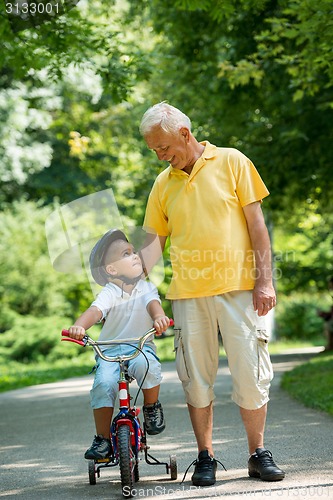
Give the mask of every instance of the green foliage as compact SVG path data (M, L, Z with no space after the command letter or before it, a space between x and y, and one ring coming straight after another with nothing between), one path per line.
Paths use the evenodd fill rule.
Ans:
M320 199L330 213L333 187L330 172L332 116L327 106L331 99L331 40L329 2L324 0L315 5L311 2L226 1L218 2L177 1L171 10L168 1L117 2L107 5L95 0L86 4L79 4L66 15L67 25L57 18L54 31L46 23L32 36L31 30L25 30L16 41L7 33L10 50L2 53L8 67L13 67L17 73L5 70L3 76L6 87L16 86L15 78L21 78L28 91L25 95L26 114L51 112L54 120L48 127L33 130L34 144L52 151L50 167L38 172L48 161L49 154L29 159L29 175L23 187L4 184L4 198L10 201L25 191L34 198L52 202L55 196L61 196L61 203L109 186L119 191L118 199L122 209L133 219L142 221L145 200L158 169L145 150L137 131L140 117L148 105L166 98L191 116L197 137L214 143L238 148L253 159L272 194L266 202L273 218L307 198ZM75 154L68 144L73 131L90 140L86 151ZM27 127L15 147L23 148L22 159L27 156L29 149L26 143L29 133ZM41 97L43 88L49 89L50 103ZM318 85L318 91L308 91L301 86ZM56 95L59 107L50 106ZM36 86L40 91L38 95L31 92ZM295 101L295 92L304 96ZM149 77L144 87L138 83ZM291 74L297 70L300 74L296 77ZM47 54L51 64L45 64ZM14 63L16 56L20 63Z
M13 32L5 14L0 17L0 122L0 152L3 159L0 169L1 194L0 203L10 202L27 193L35 199L42 199L51 204L55 196L63 195L65 201L105 187L105 183L110 181L110 172L116 160L105 142L101 153L96 145L102 142L103 132L98 125L106 108L127 100L140 81L149 75L149 65L135 35L123 20L128 7L127 2L106 2L95 0L91 2L81 2L63 15L35 27L27 25L25 30ZM88 161L84 163L84 155L73 155L68 145L72 132L78 132L87 137L93 147L89 148Z
M8 307L8 306L4 305L1 309L0 318L0 333L9 329L10 329L13 324L18 316L18 313Z
M11 328L0 336L0 344L2 352L6 354L6 358L25 363L41 361L48 356L60 341L60 334L61 330L64 326L64 319L57 317L36 318L32 316L21 316L16 318ZM69 322L66 319L66 324ZM63 356L66 357L66 352Z
M22 83L15 82L11 87L0 90L0 115L1 119L0 138L0 152L2 160L0 167L0 180L3 186L2 199L5 195L10 196L10 187L15 181L19 186L25 183L29 174L42 170L50 165L52 149L48 143L43 141L44 131L50 126L52 119L50 111L52 97L52 92L48 92L44 89L32 89ZM36 100L40 102L38 106L31 104Z
M126 42L126 34L119 27L120 21L126 10L126 3L122 2L105 2L94 0L93 4L89 2L80 2L63 16L56 17L36 27L26 25L26 29L16 32L12 30L6 15L0 16L0 31L2 47L0 51L0 69L5 80L28 80L33 71L47 71L51 78L57 81L62 79L71 64L75 64L83 70L87 67L100 76L103 86L116 102L125 99L136 81L137 75L145 73L145 57L139 50L133 37L130 44Z
M274 251L274 262L278 278L277 285L279 292L289 295L295 291L311 294L321 292L328 294L328 282L333 273L333 237L331 229L333 221L332 214L322 215L322 208L318 203L308 199L306 203L299 207L289 216L288 220L280 220L273 233Z
M291 371L284 374L282 379L281 386L293 397L308 407L318 410L324 411L333 416L333 395L332 391L333 381L333 354L322 353L314 358L309 362L295 368Z
M42 318L31 316L21 316L17 315L10 328L4 333L0 334L0 363L6 359L25 364L49 362L50 370L52 365L60 360L74 360L83 355L83 364L89 359L92 364L94 357L92 349L85 349L78 345L68 342L61 342L61 333L62 329L67 328L72 324L72 319L59 316L50 316ZM89 330L89 335L93 338L97 338L100 330L98 325Z
M320 309L322 304L309 295L297 295L295 294L290 297L280 300L276 309L276 333L278 338L292 340L296 339L311 340L313 341L318 338L323 337L324 327L324 321L317 315Z
M258 1L243 0L237 3L233 0L217 2L212 0L201 2L194 0L177 0L176 7L189 12L205 13L205 18L217 20L221 25L227 23L229 32L238 30L238 25L248 22L255 18L259 21L253 28L252 38L255 43L255 50L249 42L245 59L237 59L237 51L230 51L232 64L227 60L221 62L221 69L228 79L230 86L241 85L246 85L254 75L258 82L268 75L272 64L283 67L289 79L289 85L293 90L295 100L300 100L307 95L314 95L333 86L333 74L332 67L333 57L331 48L333 41L331 0L311 0L304 2L300 0L280 1L273 5L266 0Z
M332 213L333 180L330 171L333 139L332 115L330 105L332 101L332 33L329 1L311 2L247 2L214 2L178 1L172 10L167 1L139 2L140 15L149 20L158 34L154 48L156 70L151 74L149 103L165 99L178 106L192 118L195 133L199 139L207 139L216 144L239 148L254 161L272 194L265 203L274 219L280 214L290 213L308 198L320 201L326 213ZM147 10L142 9L142 4L147 6Z
M294 91L293 100L300 100L307 95L313 95L321 93L321 101L323 105L332 106L333 102L327 91L333 84L333 76L332 65L333 59L332 50L333 36L331 10L332 6L330 0L311 1L303 2L299 0L288 2L287 6L281 8L280 12L274 17L266 19L270 29L262 31L256 38L258 45L258 58L263 62L269 60L284 67L290 79L290 86Z
M45 217L50 213L50 208L42 207L34 202L14 202L12 206L0 213L0 292L1 302L6 311L10 309L22 315L31 314L38 316L46 316L56 312L62 315L69 311L64 295L66 283L59 280L59 274L53 270L48 254L44 228Z
M163 362L170 361L174 361L175 359L174 344L174 337L175 336L171 335L170 336L166 336L162 338L156 337L155 340L156 347L158 356L162 363Z
M22 201L15 202L0 213L0 297L2 305L0 313L0 332L8 329L19 315L27 315L39 317L45 317L54 315L75 317L90 304L93 297L89 284L83 274L72 275L60 274L53 269L48 252L45 230L45 221L51 211L51 207L45 207L33 202Z

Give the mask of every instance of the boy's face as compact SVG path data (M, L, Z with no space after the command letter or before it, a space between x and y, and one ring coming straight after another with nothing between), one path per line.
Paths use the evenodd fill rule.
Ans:
M123 240L115 240L110 246L106 254L105 260L106 266L106 270L110 277L115 279L119 276L124 276L131 279L138 277L143 271L142 263L140 257L135 253L133 245Z

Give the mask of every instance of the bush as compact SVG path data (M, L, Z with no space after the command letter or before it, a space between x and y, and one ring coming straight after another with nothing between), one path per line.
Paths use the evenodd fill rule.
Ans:
M68 307L64 298L62 280L59 280L59 273L54 272L48 253L44 227L45 219L50 212L50 208L42 207L32 202L20 201L15 203L0 213L0 294L1 302L8 308L20 314L31 314L37 316L51 315L58 311L63 315Z
M14 324L15 320L18 316L18 315L15 311L11 310L8 306L4 305L1 307L0 320L0 333L1 333L11 328L12 325Z
M0 335L0 353L7 358L24 363L29 363L53 358L61 359L61 357L69 358L78 356L84 350L78 346L72 345L65 349L59 349L61 346L61 329L69 325L71 321L65 318L54 317L40 318L29 316L17 316L11 328L6 332ZM59 353L57 356L53 356L55 351Z
M63 274L54 270L49 257L45 232L45 221L51 212L53 207L46 207L34 202L22 200L15 202L0 213L0 299L2 306L0 313L0 332L8 329L12 323L14 314L45 317L54 315L75 317L87 307L93 298L91 288L84 274Z
M73 359L84 356L93 364L94 360L94 353L91 348L85 349L80 346L73 343L65 342L61 342L61 330L68 327L72 324L72 320L65 317L54 316L42 318L27 316L21 316L17 315L11 328L4 333L0 335L0 361L11 360L25 364L48 361L50 366L60 360ZM100 325L95 325L89 331L89 336L96 339L98 338L100 331Z
M284 297L278 304L275 317L276 323L276 334L279 339L288 339L293 340L298 339L309 340L313 340L324 336L324 324L323 319L318 316L318 312L322 307L310 296L296 296Z

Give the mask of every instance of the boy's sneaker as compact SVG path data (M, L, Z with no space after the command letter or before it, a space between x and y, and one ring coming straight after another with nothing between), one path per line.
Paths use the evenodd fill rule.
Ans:
M85 453L84 458L87 459L104 459L110 456L112 452L112 447L110 439L103 438L103 435L98 435L94 437L93 442L91 446Z
M192 482L194 486L207 486L214 485L216 481L216 477L217 461L209 455L208 450L204 450L199 453L198 458L193 464L195 464L195 468L194 472L192 476Z
M155 403L147 406L143 406L143 410L145 425L146 432L150 435L155 435L161 433L165 428L165 424L163 410L161 403L158 401Z
M251 455L248 462L248 472L250 477L256 477L262 480L267 481L278 481L284 479L286 473L278 467L273 460L272 453L264 448L257 448L255 454Z

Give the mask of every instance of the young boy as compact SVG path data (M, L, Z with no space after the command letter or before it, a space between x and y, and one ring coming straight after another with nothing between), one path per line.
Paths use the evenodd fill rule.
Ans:
M69 333L72 338L81 340L89 328L97 322L104 321L99 340L123 339L141 336L153 326L160 335L171 323L161 307L161 302L156 287L143 279L143 268L141 260L122 231L115 229L107 232L95 245L90 255L90 268L95 281L104 287L92 304L76 321L69 329ZM115 400L118 392L119 363L107 362L98 357L96 372L91 394L91 405L93 409L96 431L96 435L91 446L85 453L85 459L100 459L109 456L111 452L110 428ZM147 341L143 349L149 360L149 371L146 376L147 362L142 354L127 363L129 375L134 377L142 387L144 402L143 410L147 434L158 434L164 430L165 426L162 406L158 399L161 377L161 365L155 353L157 349L152 341ZM104 350L107 355L112 356L133 352L133 347L123 344L118 346L105 346Z

